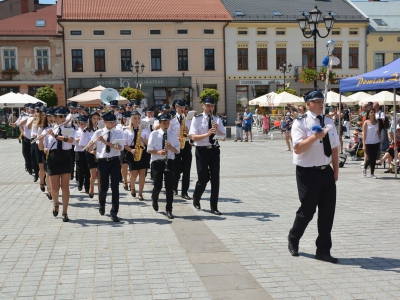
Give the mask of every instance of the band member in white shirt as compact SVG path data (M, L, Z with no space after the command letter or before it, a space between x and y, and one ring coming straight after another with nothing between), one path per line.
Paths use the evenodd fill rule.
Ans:
M143 191L145 180L146 169L149 168L149 155L146 150L146 145L147 145L150 133L150 129L148 127L144 128L140 127L141 120L141 116L139 112L135 110L132 113L130 120L130 124L127 130L124 131L124 137L126 141L125 151L123 152L129 166L130 178L131 193L132 197L136 197L136 193L135 186L136 179L139 175L139 181L138 200L144 200L143 195Z
M85 192L89 194L90 184L90 170L88 165L86 151L83 150L83 146L79 145L82 135L84 131L88 124L88 120L89 120L87 116L82 115L78 117L79 127L75 132L75 142L74 140L75 147L74 149L77 172L78 186L78 191L81 191L85 186Z
M38 173L40 181L40 187L41 191L45 192L45 183L44 179L45 177L45 173L43 161L43 151L39 150L39 140L38 140L33 144L31 144L31 146L34 150L32 154L33 155L35 156L35 160L38 166L39 171ZM42 134L44 128L48 127L46 112L45 108L43 106L38 109L38 111L37 116L32 129L32 138L34 139L38 136Z
M95 132L94 136L96 140L95 144L96 148L96 156L98 160L98 167L100 178L99 203L100 203L99 210L100 215L105 215L105 207L107 194L111 177L112 203L112 207L110 211L111 220L115 222L121 222L117 215L119 210L119 181L121 169L119 157L123 148L123 144L117 144L115 140L123 140L123 133L115 128L116 122L116 117L114 113L110 111L102 115L106 127Z
M50 178L52 190L52 196L54 207L53 212L53 216L57 216L59 205L58 199L60 187L62 191L62 197L63 209L62 216L63 222L68 222L69 220L67 212L70 194L69 188L71 168L71 157L69 152L72 147L72 144L74 140L73 134L70 136L66 136L63 132L64 127L63 123L65 123L68 112L68 109L64 107L59 107L54 111L56 127L48 131L48 133L44 138L43 145L45 154L48 153L47 166L47 171Z
M220 148L217 140L215 140L215 135L225 136L226 132L221 119L212 115L215 105L215 101L214 97L210 96L202 99L203 113L194 117L191 125L189 133L196 147L195 153L198 178L193 196L193 204L196 209L201 209L200 200L205 190L208 181L211 181L211 192L210 203L211 213L217 215L221 215L221 213L218 209L220 162Z
M50 201L51 199L52 201L51 190L51 184L50 175L48 174L47 161L47 154L42 150L44 149L43 142L44 138L38 140L38 148L42 155L43 167L44 167L45 175L45 180L47 187L46 195ZM44 127L43 132L47 133L47 132L53 128L54 124L54 110L49 108L46 111L46 120L43 127Z
M28 115L22 118L19 124L20 131L22 135L22 150L23 156L25 160L25 167L29 174L31 175L33 174L33 170L31 152L31 125L33 121L35 111L34 104L32 104L28 106ZM28 126L28 123L30 123L30 126Z
M175 154L179 153L180 145L178 138L172 131L168 130L171 118L170 114L161 114L159 118L160 129L154 131L150 134L147 151L151 154L151 165L154 181L154 185L152 193L152 205L155 211L158 211L158 204L159 194L162 188L163 178L164 176L166 193L166 212L168 218L173 219L174 217L172 213L173 193L173 175Z

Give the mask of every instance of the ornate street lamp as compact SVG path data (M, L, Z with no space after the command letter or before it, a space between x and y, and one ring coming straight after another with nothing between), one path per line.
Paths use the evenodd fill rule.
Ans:
M285 61L283 64L279 65L279 69L282 74L283 72L284 80L284 90L285 92L286 82L286 73L289 73L291 71L292 67L291 62L288 66Z
M326 36L322 36L319 32L318 27L322 13L315 5L315 8L308 13L303 12L302 16L297 20L302 31L304 37L308 39L309 38L313 38L314 42L314 57L315 69L316 67L317 57L316 40L317 36L324 38L328 36L334 24L335 19L329 11L328 15L323 18L327 32ZM314 80L314 88L317 88L317 80ZM308 34L305 32L309 30L311 32Z
M136 86L137 90L139 87L139 83L138 78L139 74L142 74L144 70L145 67L143 63L142 64L140 67L141 70L139 72L139 66L140 64L137 60L135 63L135 66L131 65L130 68L131 71L134 75L135 73L137 78L136 82Z

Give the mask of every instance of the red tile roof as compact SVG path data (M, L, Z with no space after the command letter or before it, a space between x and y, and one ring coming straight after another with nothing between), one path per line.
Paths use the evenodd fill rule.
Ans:
M220 0L59 0L57 4L61 6L61 19L66 20L110 21L211 21L231 21L232 18Z
M56 5L52 5L44 8L40 9L35 12L31 12L11 17L0 21L0 36L56 36L60 35L58 32L57 16L56 11ZM36 20L46 20L45 27L36 27Z

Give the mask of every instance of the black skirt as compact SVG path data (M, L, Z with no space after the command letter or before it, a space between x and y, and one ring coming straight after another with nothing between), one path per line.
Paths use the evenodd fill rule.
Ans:
M127 159L130 171L137 170L146 169L150 167L149 159L149 155L147 152L147 148L146 146L142 153L141 160L139 161L134 161L132 153L128 152L127 153Z
M36 161L39 165L39 163L43 163L43 159L44 151L39 150L38 146L39 145L35 143L35 151Z
M120 158L120 162L121 166L123 164L128 164L127 155L128 152L125 148L122 152L121 150Z
M90 170L91 169L96 168L97 170L97 160L94 154L92 154L88 152L86 152L87 158L87 162Z
M47 161L47 172L50 176L57 175L67 174L71 173L71 167L72 163L70 154L70 150L50 150L50 152Z

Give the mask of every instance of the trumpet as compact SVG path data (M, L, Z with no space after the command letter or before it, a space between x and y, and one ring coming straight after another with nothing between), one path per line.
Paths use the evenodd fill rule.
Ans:
M165 130L164 133L164 143L165 147L164 150L166 150L165 161L165 167L164 172L169 172L170 170L168 168L168 150L166 145L167 141L167 130Z
M99 136L96 136L94 133L92 138L89 142L82 150L85 151L90 147L96 142L97 138L106 136L112 129L112 128L109 130L108 130L103 134Z

